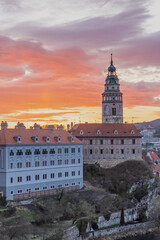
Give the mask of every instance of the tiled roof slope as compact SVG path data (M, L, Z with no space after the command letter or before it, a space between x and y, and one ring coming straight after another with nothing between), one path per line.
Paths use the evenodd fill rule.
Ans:
M121 124L103 123L86 123L84 124L78 124L74 125L70 132L75 136L78 137L119 137L141 137L140 131L136 128L134 124Z
M30 145L37 144L35 145L44 144L76 144L82 144L82 142L75 137L74 138L74 142L70 142L72 141L68 138L71 137L72 137L72 135L66 131L62 130L58 130L38 129L3 129L1 130L0 131L0 145ZM17 136L21 136L21 143L17 143L14 137L19 137ZM38 136L38 143L34 142L35 141L31 138L34 137ZM56 137L57 137L60 136L61 138L61 142L57 142L55 138ZM44 137L46 137L48 136L50 137L50 141L48 142L45 141Z
M152 161L159 161L160 159L156 153L154 152L149 152L148 155Z

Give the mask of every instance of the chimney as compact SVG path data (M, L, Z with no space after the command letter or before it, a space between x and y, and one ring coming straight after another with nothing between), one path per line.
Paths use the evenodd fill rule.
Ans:
M1 125L1 131L3 129L7 129L8 125L7 121L3 122L2 120Z
M70 125L68 123L67 125L67 131L71 130L70 129Z
M73 122L71 122L71 130L73 126Z
M23 123L18 122L16 126L15 125L15 129L25 129L26 128Z
M39 124L35 123L33 128L36 129L41 129L41 126Z
M60 130L64 130L64 128L62 124L57 128Z
M54 130L55 129L54 125L49 125L48 124L47 129Z

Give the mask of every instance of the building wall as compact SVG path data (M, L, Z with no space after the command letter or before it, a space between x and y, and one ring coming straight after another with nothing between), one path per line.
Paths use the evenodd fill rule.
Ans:
M142 160L142 159L141 138L109 138L99 137L93 138L82 138L82 140L84 144L84 163L90 163L88 164L94 163L98 163L103 167L107 168L108 167L112 167L118 164L127 160Z
M5 195L8 200L12 200L14 197L14 195L31 192L39 191L43 191L56 188L63 188L73 186L78 186L80 189L83 185L83 148L81 144L72 144L70 145L58 144L56 145L30 145L12 146L0 147L0 151L3 152L2 160L5 164L0 165L0 190L3 190ZM36 149L40 149L40 154L36 155L34 153ZM30 150L32 154L30 155L26 155L26 150ZM46 154L41 154L45 148L48 153ZM18 151L23 153L23 155L17 155ZM51 148L55 153L50 153ZM66 149L68 149L68 153L65 153ZM39 161L39 165L37 164Z

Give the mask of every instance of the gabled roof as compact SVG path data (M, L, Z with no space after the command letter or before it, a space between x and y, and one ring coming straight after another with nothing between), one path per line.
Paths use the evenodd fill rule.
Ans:
M134 124L121 124L103 123L86 123L84 124L78 124L74 125L72 129L70 131L74 136L79 137L142 137L139 130L138 131ZM97 134L98 129L100 132L100 134ZM114 134L116 129L118 133Z
M148 152L148 155L152 161L160 161L160 159L156 153L154 152Z
M82 142L75 137L74 140L74 142L70 141L70 138L68 137L72 137L72 135L66 131L62 130L41 129L40 129L4 129L0 130L0 145L32 145L47 144L45 145L54 144L82 144ZM19 144L14 138L19 136L21 136L21 141ZM55 138L60 136L61 138L61 142L57 142ZM35 137L38 136L38 142L33 141L33 137ZM49 142L46 141L44 137L45 137L48 136L49 138Z

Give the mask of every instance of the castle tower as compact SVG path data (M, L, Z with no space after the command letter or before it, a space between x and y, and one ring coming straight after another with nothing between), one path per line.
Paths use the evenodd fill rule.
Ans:
M120 86L118 77L116 73L116 69L113 64L112 53L111 55L111 62L109 67L108 68L108 73L105 82L105 90L103 94L102 92L102 123L123 123L123 105L122 94L120 91Z

